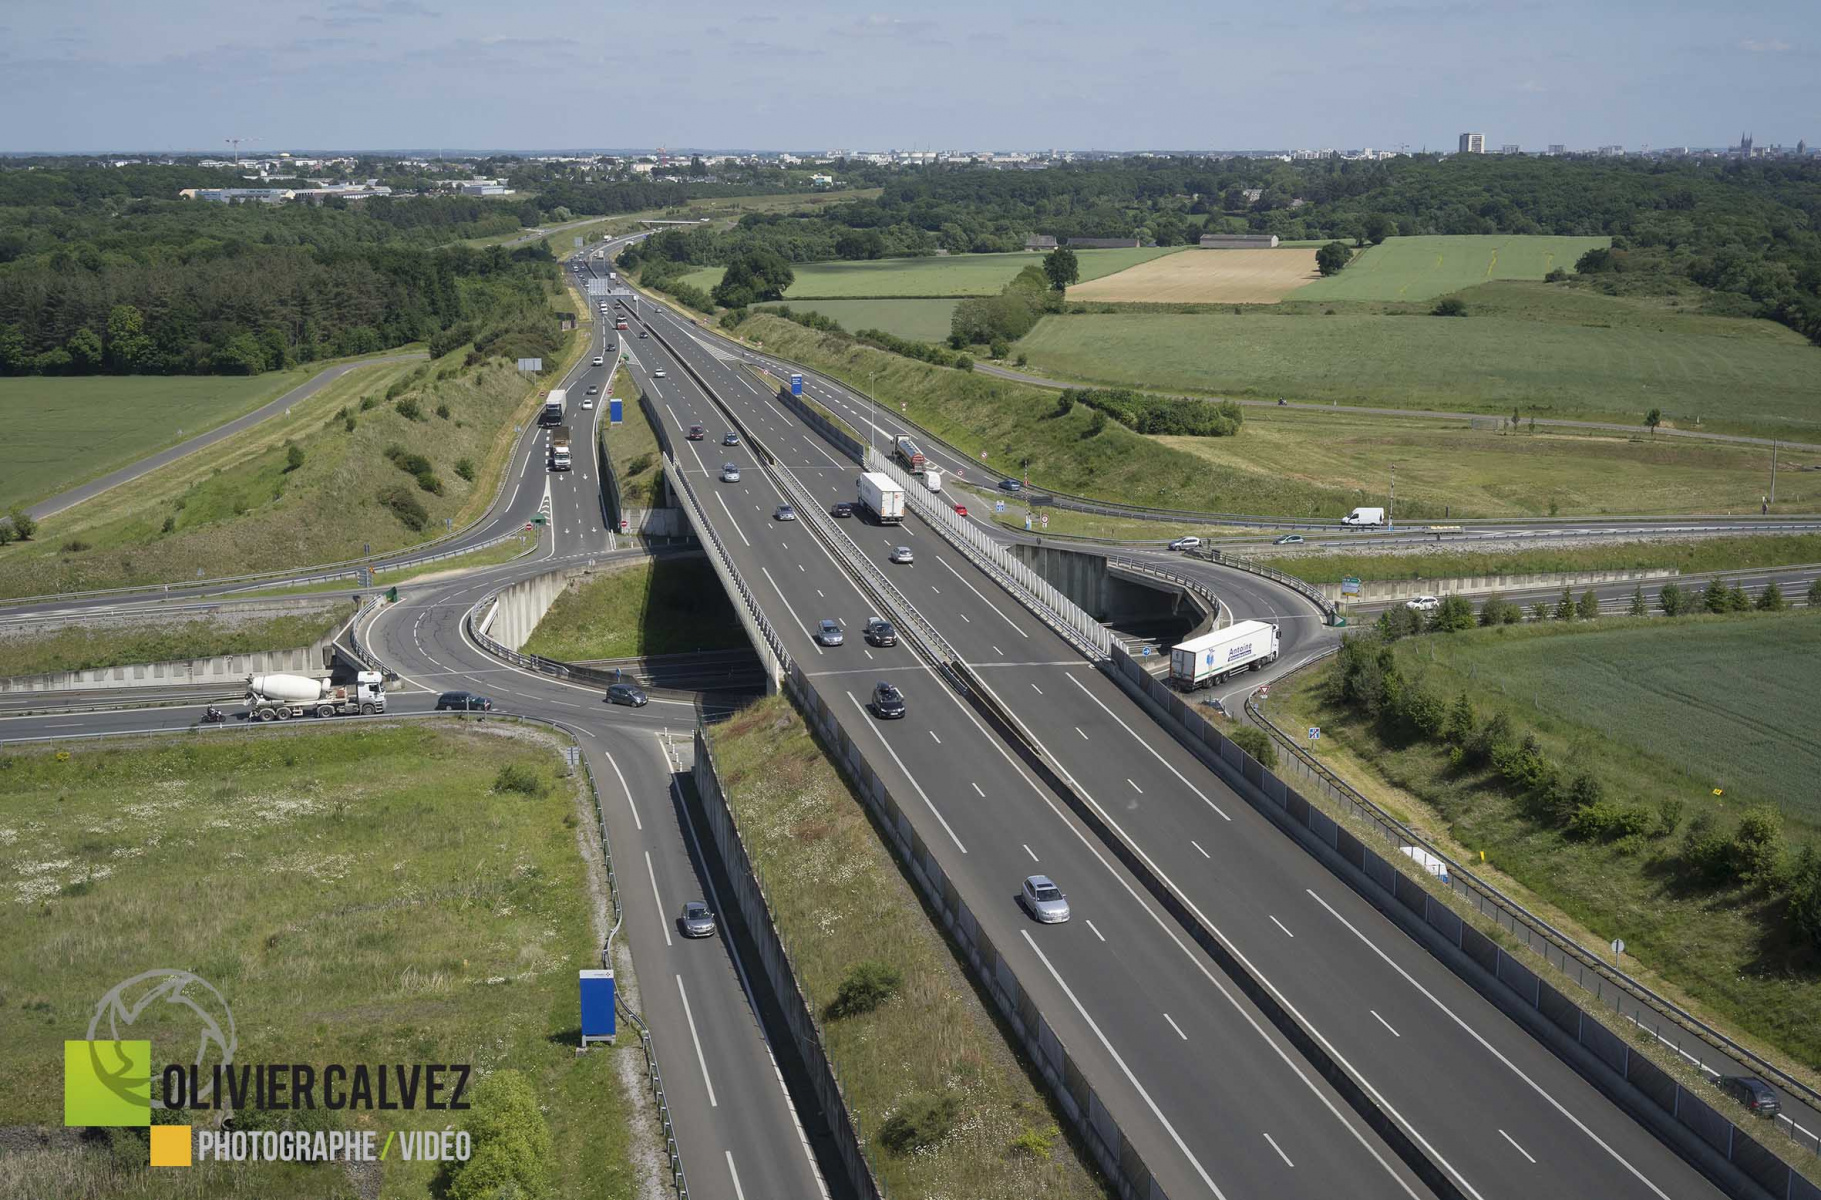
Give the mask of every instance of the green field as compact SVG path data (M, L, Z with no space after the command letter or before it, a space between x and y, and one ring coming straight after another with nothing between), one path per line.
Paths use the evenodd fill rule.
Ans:
M1436 236L1394 237L1358 253L1345 269L1338 274L1306 284L1291 295L1294 300L1354 300L1421 301L1495 280L1541 280L1552 268L1571 270L1586 251L1611 245L1608 237L1494 235Z
M850 333L865 329L878 329L906 339L928 342L942 342L948 337L956 301L952 299L858 299L854 300L818 300L791 304L793 311L820 313L837 321Z
M1042 255L1033 252L987 253L860 261L839 261L792 264L796 279L783 298L789 303L801 299L913 298L982 296L995 294L1026 266L1041 265ZM1082 281L1106 276L1180 248L1146 248L1086 250L1077 253ZM719 283L723 268L709 267L684 276L683 281L707 290Z
M703 556L662 556L611 569L559 596L522 649L563 661L657 655L732 648L745 645L745 636L714 572Z
M1659 407L1669 425L1809 438L1821 434L1821 377L1815 349L1792 331L1769 321L1692 315L1668 306L1556 285L1499 281L1464 293L1470 315L1464 319L1426 316L1424 306L1337 305L1332 316L1320 305L1191 314L1048 315L1018 344L1034 366L1058 377L1186 392L1426 410L1582 418L1640 424L1647 410Z
M8 633L0 636L0 676L79 670L308 647L353 616L354 606L345 602L310 611L229 624L224 618L115 627L70 626L49 634L23 637Z
M0 1092L0 1126L44 1126L61 1135L63 1041L84 1038L98 999L123 980L153 968L185 967L209 981L233 1014L238 1063L469 1063L478 1076L512 1068L529 1081L552 1133L547 1195L622 1200L635 1194L629 1114L618 1058L630 1054L645 1069L636 1037L576 1055L576 969L597 965L600 936L577 827L592 823L553 741L512 726L378 722L251 737L91 743L0 754L0 906L0 977L5 980L6 1039L0 1040L0 1069L9 1079L42 1081ZM413 1200L433 1196L433 1166L389 1155L376 1191L358 1191L340 1167L242 1163L203 1164L179 1174L148 1172L144 1133L120 1128L87 1145L9 1151L0 1172L10 1196L347 1199L370 1194ZM242 1127L366 1128L390 1131L460 1126L467 1113L418 1111L242 1113ZM177 1024L184 1006L153 1005L132 1029L153 1040L156 1063L197 1051L197 1026ZM542 796L494 790L497 774L510 763L542 782Z
M0 446L0 512L19 502L34 502L136 461L257 408L314 376L325 364L247 377L209 376L117 376L55 377L27 376L0 379L0 428L6 431Z
M1779 891L1749 883L1704 884L1685 864L1687 836L1708 821L1725 837L1753 804L1772 803L1785 814L1783 841L1788 850L1815 841L1821 826L1821 739L1811 715L1821 701L1821 609L1784 613L1537 624L1404 639L1395 644L1395 661L1447 703L1464 690L1482 721L1503 710L1519 733L1534 732L1548 757L1599 780L1608 804L1649 817L1645 831L1613 839L1571 837L1482 769L1456 767L1442 744L1385 736L1371 718L1328 697L1330 665L1274 685L1269 705L1279 726L1322 726L1314 751L1326 764L1471 860L1484 851L1487 868L1540 899L1543 913L1559 912L1587 945L1624 937L1629 968L1684 999L1698 1014L1729 1024L1811 1068L1821 1057L1821 957L1786 920Z
M805 996L822 1017L823 1041L842 1082L844 1098L868 1136L870 1156L889 1195L900 1197L1038 1197L1081 1200L1106 1195L1071 1145L1030 1069L1013 1052L862 808L785 697L773 697L748 707L713 729L712 745L724 789ZM915 1097L943 1095L958 1102L951 1129L933 1144L902 1153L885 1148L884 1121ZM885 963L901 972L902 991L872 1011L838 1017L825 1013L850 968L867 960Z
M1501 552L1478 552L1448 549L1445 541L1432 553L1265 553L1267 546L1250 557L1312 583L1337 583L1349 576L1367 580L1440 579L1521 573L1678 568L1685 577L1750 568L1821 563L1821 534L1723 536L1692 540L1653 539L1628 543Z

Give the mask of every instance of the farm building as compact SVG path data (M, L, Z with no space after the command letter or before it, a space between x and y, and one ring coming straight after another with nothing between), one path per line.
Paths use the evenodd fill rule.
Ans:
M1202 234L1197 245L1202 248L1219 249L1268 249L1278 247L1279 240L1276 234Z
M1137 248L1141 245L1137 238L1069 238L1066 244L1070 249L1092 249Z
M1027 236L1025 243L1025 250L1030 251L1043 251L1052 250L1057 247L1057 239L1052 235L1045 235L1034 234Z

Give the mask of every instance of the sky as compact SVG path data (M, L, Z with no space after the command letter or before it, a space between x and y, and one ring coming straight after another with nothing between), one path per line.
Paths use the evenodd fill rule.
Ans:
M1751 130L1759 144L1821 142L1821 0L1277 0L1267 5L1179 0L1020 0L757 4L712 0L516 5L487 0L7 0L0 4L0 151L223 151L238 136L246 153L339 149L534 149L655 147L725 149L1086 149L1453 148L1460 131L1484 131L1489 147L1724 146Z

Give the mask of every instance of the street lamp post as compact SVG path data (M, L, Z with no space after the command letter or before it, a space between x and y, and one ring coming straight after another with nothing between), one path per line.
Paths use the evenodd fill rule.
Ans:
M1390 466L1390 488L1387 515L1387 530L1394 529L1395 513L1395 463Z

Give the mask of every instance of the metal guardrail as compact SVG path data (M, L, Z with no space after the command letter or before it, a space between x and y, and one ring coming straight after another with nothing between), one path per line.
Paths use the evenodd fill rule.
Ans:
M1243 557L1218 551L1188 551L1191 556L1217 565L1230 567L1265 578L1294 590L1308 599L1323 613L1330 625L1336 622L1339 609L1316 588L1298 577Z
M1815 1108L1821 1110L1821 1094L1602 958L1448 856L1441 848L1417 834L1318 761L1261 710L1254 696L1247 697L1244 710L1284 749L1303 774L1318 783L1361 824L1374 829L1400 850L1415 848L1445 864L1447 876L1431 875L1583 988L1625 1020L1674 1051L1711 1078L1721 1074L1690 1053L1677 1032L1691 1036L1751 1067ZM1790 1139L1815 1154L1821 1154L1821 1136L1779 1113L1776 1121ZM1326 650L1296 667L1299 672L1338 652L1338 647ZM1672 1024L1667 1035L1662 1024L1644 1020L1646 1009ZM1626 1014L1621 1007L1628 998L1636 1011Z
M1211 607L1216 628L1221 628L1231 624L1232 614L1230 607L1223 604L1204 582L1134 560L1109 556L1106 560L1109 566L1116 566L1124 570L1165 581L1183 589Z

